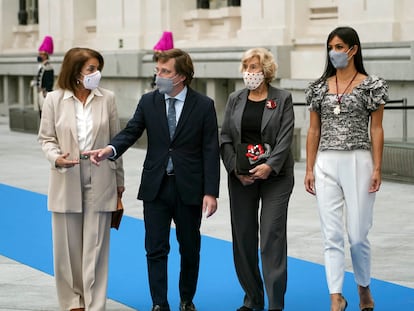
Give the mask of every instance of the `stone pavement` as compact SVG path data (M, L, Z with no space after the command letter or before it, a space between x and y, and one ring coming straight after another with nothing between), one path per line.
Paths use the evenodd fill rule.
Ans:
M414 288L414 185L387 181L383 181L382 188L378 193L375 208L374 225L370 234L372 249L372 274L374 278ZM0 115L0 183L18 187L47 195L49 165L45 158L37 141L37 135L10 131L7 117ZM58 309L53 277L0 255L0 311L26 311L33 310L54 311ZM315 199L304 190L303 183L305 163L301 161L295 165L295 187L290 203L288 219L288 252L289 256L316 263L323 264L322 246L319 222ZM124 197L125 214L142 219L142 202L135 200L145 153L144 149L130 148L124 155L126 186ZM231 241L231 235L226 175L222 166L221 186L218 212L209 219L203 219L202 234ZM133 310L109 299L106 310L111 311ZM351 272L350 256L347 252L347 269Z

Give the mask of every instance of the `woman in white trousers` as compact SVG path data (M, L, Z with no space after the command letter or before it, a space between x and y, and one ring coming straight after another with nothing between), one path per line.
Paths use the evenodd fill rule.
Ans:
M344 311L348 304L342 293L345 269L344 226L347 231L354 273L360 299L359 307L361 311L374 311L374 302L369 287L371 275L371 253L368 235L372 223L375 194L380 189L382 153L384 141L382 123L384 106L388 97L388 88L386 82L381 78L367 74L364 68L359 37L355 30L349 27L338 27L329 34L327 41L327 58L325 71L319 79L309 85L305 92L310 112L310 124L307 137L306 153L307 153L305 183L306 191L316 196L319 211L324 242L325 270L331 301L331 311Z

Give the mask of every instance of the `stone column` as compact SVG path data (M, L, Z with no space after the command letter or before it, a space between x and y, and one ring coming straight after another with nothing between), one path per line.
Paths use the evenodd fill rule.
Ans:
M291 14L291 10L292 4L290 0L257 0L253 1L244 1L241 7L241 28L238 34L238 38L242 41L247 43L250 45L262 46L277 45L287 45L291 44L291 40L289 32L289 21Z
M214 99L215 105L218 121L218 125L221 126L223 120L225 108L229 92L228 87L228 81L225 79L208 79L206 83L206 95Z

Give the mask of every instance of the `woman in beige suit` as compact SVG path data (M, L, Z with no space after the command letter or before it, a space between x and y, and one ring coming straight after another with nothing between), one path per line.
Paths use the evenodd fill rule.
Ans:
M86 48L73 48L66 53L57 82L58 90L49 93L45 99L38 138L44 152L51 165L48 199L48 208L52 213L54 268L58 299L62 310L80 311L85 310L92 311L105 310L106 301L111 213L116 209L117 196L121 196L124 190L124 181L122 160L104 162L98 167L94 165L82 154L83 151L105 147L120 129L114 94L110 91L98 87L104 62L102 55L96 51Z

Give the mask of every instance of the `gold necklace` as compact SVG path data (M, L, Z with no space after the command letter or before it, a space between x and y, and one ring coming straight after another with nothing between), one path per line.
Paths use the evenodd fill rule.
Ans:
M338 115L341 111L340 108L342 97L344 96L348 89L349 88L356 77L358 73L358 70L354 75L351 80L348 84L344 90L341 95L339 95L338 88L338 82L337 75L335 75L336 83L336 94L337 104L335 108L334 109L334 114Z

